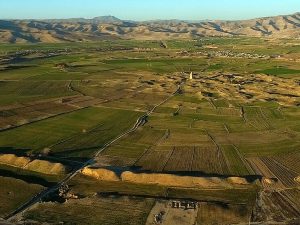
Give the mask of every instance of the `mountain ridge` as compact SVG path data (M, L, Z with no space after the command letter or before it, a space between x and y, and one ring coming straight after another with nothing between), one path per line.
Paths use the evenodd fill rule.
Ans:
M162 20L138 21L122 20L113 16L101 16L90 19L81 18L61 19L29 20L0 20L0 43L30 43L45 42L49 43L60 42L89 41L95 41L105 39L136 39L141 40L186 39L190 39L202 37L226 37L239 36L281 38L300 38L300 12L289 15L257 18L248 20L205 20L199 21L177 20Z

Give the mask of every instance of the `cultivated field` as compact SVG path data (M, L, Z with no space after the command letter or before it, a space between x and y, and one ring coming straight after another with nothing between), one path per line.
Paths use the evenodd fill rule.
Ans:
M44 189L50 191L38 196L24 214L12 215L11 221L30 221L34 224L48 223L81 224L152 224L154 215L163 210L168 211L162 224L241 224L251 222L287 224L299 218L300 156L300 85L299 45L293 40L275 40L259 38L220 38L216 37L191 40L142 41L125 40L103 41L92 43L0 45L0 156L1 194L0 218L3 218ZM189 200L198 202L196 211L186 211L170 207L167 203L175 200ZM27 191L23 193L17 192L19 188Z

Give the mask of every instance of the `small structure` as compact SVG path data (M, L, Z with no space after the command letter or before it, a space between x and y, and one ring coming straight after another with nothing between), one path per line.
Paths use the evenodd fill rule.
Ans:
M72 101L72 98L62 98L61 100L60 98L60 103L67 103Z
M191 72L190 75L189 79L192 80L193 80L193 72Z
M163 216L165 213L166 212L162 211L161 212L155 215L154 216L154 222L157 224L161 224L163 221Z
M180 201L174 200L173 202L172 200L171 207L174 208L178 208L186 210L191 209L196 209L197 207L197 202L191 201Z

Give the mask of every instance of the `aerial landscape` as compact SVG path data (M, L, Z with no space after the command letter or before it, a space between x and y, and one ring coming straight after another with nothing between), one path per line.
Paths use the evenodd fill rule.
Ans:
M55 225L156 225L300 225L300 2L288 0L291 7L281 7L279 2L273 4L274 11L265 9L264 5L273 1L266 0L257 12L251 7L259 1L255 0L249 5L227 0L221 2L225 14L214 14L213 1L162 1L113 0L109 3L92 0L83 1L55 0L50 3L34 0L11 0L1 2L0 35L0 225ZM240 13L230 13L234 4L238 5ZM10 11L18 5L17 12ZM136 12L137 7L144 11Z

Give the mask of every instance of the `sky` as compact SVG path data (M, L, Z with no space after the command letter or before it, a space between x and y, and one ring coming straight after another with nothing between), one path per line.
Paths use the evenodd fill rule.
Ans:
M0 19L50 19L73 18L92 18L98 16L112 15L124 20L135 20L139 21L155 19L174 19L197 20L213 19L232 20L248 19L266 16L271 16L288 14L300 12L300 0L0 0Z

